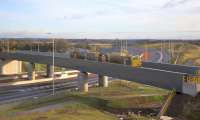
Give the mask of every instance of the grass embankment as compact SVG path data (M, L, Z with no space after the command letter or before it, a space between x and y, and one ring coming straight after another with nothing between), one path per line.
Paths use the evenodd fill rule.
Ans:
M191 61L193 64L193 65L197 65L200 66L200 53L199 55L200 51L200 46L191 44L187 44L186 46L186 50L182 53L182 56L180 60L182 60L179 62L184 63L186 63Z
M174 119L176 120L200 120L200 94L198 94L198 95L194 97L187 95L176 94L178 95L176 96L175 96L171 105L170 106L168 113L169 116L172 116L178 119Z
M181 119L186 120L184 119L189 120L200 120L200 94L197 96L192 98L189 102L184 105L184 107L183 111L179 116Z
M157 107L161 105L164 98L161 94L167 94L167 92L161 89L144 86L130 82L120 81L113 81L108 88L90 88L90 92L86 93L74 92L65 92L58 94L54 97L50 96L28 101L8 105L0 106L0 120L7 120L114 120L118 118L112 114L113 110L118 112L121 110L126 113L126 110L152 108ZM129 118L133 120L144 120L148 118L135 115L130 115ZM52 106L52 105L62 104L60 105L64 107L57 108ZM41 112L35 109L40 109L46 108L48 109ZM31 110L36 110L34 112Z

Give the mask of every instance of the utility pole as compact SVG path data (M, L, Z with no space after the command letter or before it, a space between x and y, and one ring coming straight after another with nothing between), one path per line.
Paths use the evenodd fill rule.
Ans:
M33 41L31 41L31 53L33 50L32 51L33 48L32 47Z
M174 41L171 41L171 48L172 52L171 50L172 54L172 59L174 56Z
M1 40L1 50L4 51L3 46L4 48L3 44L3 40Z
M38 43L37 46L38 44L37 48L37 52L40 52L39 45L39 41L38 39ZM37 69L39 73L39 64L37 64Z
M125 41L126 43L126 48L125 46L127 53L128 51L127 40Z
M40 51L39 47L40 49L39 45L39 41L37 45L39 46L37 46L38 50L36 51L40 52Z
M169 63L171 63L171 44L169 39L168 44L169 49L168 47L169 51L168 49L169 53Z
M122 56L122 40L120 40L120 56Z
M9 43L9 38L7 41L7 51L8 53L10 48Z

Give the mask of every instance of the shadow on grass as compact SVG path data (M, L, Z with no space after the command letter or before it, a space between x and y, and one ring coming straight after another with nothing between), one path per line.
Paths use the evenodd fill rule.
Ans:
M116 100L116 101L120 102L114 105L115 106L110 106L110 103L114 101L112 101L103 99L103 98L94 97L92 96L76 95L70 95L69 97L76 101L80 103L85 104L91 107L93 107L102 111L106 111L114 114L128 114L129 112L133 112L137 114L139 113L139 114L143 115L147 115L151 114L152 115L156 115L159 111L160 107L156 106L157 107L141 108L136 107L138 106L132 107L123 108L123 104L121 107L117 107L122 103L124 104L124 103L123 99L122 101L120 100Z
M47 97L42 99L34 99L24 102L21 103L13 107L12 109L17 111L18 110L28 110L36 108L41 107L48 105L56 104L59 103L63 103L67 101L69 101L69 100L66 96L62 95L61 96L57 96L52 98L51 97Z
M107 106L108 100L107 100L100 98L91 96L77 95L69 95L68 97L73 100L75 100L75 102L77 102L88 105L89 106L102 110L106 110Z

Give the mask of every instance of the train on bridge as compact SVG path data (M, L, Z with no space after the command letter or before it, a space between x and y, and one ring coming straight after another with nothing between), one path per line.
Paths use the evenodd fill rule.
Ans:
M85 51L75 50L70 52L70 58L81 59L96 61L105 62L115 63L119 64L130 65L134 67L141 67L142 65L142 63L141 56L138 55L134 56L127 54L120 55L119 53L114 53L108 54L97 52Z

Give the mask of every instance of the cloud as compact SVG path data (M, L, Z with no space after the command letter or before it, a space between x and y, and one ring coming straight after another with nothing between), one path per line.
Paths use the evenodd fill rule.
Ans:
M168 8L175 7L179 5L184 4L193 0L169 0L168 2L164 4L163 8Z
M77 13L78 14L73 14L64 16L64 19L69 20L79 20L83 19L87 17L85 14Z
M37 31L54 32L52 33L61 32L67 33L70 32L74 33L81 32L85 32L79 36L85 37L90 36L102 36L97 34L103 32L102 37L106 33L119 32L115 34L110 34L110 36L125 36L126 31L131 33L127 36L131 36L133 32L143 32L146 34L148 34L144 32L151 32L159 31L163 32L170 31L177 32L182 30L189 31L187 30L194 31L200 30L200 23L199 25L200 16L199 12L200 8L200 0L93 0L88 2L88 0L45 0L7 0L12 2L0 1L0 16L1 20L0 25L0 32L10 32L21 31L20 34L27 34L26 31ZM166 8L171 8L169 9L163 9L163 5ZM72 37L77 35L72 34ZM123 35L119 33L124 32Z

